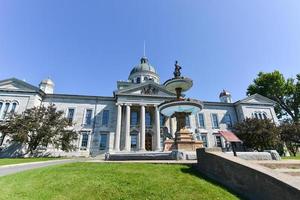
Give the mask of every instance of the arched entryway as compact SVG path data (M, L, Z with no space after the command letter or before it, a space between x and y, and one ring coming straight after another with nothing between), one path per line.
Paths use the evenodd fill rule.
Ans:
M145 142L145 147L146 151L152 151L152 134L148 132L146 133Z

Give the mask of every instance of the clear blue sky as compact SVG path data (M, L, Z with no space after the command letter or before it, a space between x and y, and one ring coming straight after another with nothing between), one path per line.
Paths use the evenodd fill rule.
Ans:
M32 84L38 85L41 80L50 76L56 84L55 92L59 93L82 94L110 96L116 88L116 80L127 80L131 68L138 63L143 53L143 41L146 41L146 55L159 73L163 82L172 76L174 61L178 60L183 67L183 75L191 77L194 81L194 87L188 92L188 96L203 100L218 101L218 94L224 88L231 92L234 100L238 100L245 97L246 88L256 76L259 71L269 72L278 69L287 77L294 76L300 72L300 0L293 0L225 0L197 0L193 1L157 0L146 1L138 0L101 1L63 0L0 0L0 80L12 77L23 79Z

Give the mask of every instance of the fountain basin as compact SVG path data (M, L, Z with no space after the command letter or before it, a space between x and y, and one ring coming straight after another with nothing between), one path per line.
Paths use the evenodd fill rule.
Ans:
M177 112L181 112L191 114L196 114L200 112L203 108L203 106L202 102L196 100L188 99L186 100L178 100L167 102L164 103L159 106L159 109L162 114L168 117L173 117L173 115Z
M179 78L174 78L167 80L164 84L167 90L173 93L176 93L176 89L179 88L180 88L182 92L184 92L190 89L193 85L193 81L191 79L183 77Z

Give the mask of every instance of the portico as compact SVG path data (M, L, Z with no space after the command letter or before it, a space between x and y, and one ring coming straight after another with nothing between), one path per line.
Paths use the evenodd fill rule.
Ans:
M115 137L114 144L114 152L123 151L127 152L134 151L162 151L161 142L161 136L160 115L158 107L158 104L145 104L121 103L117 103L117 117ZM122 142L124 143L122 146Z

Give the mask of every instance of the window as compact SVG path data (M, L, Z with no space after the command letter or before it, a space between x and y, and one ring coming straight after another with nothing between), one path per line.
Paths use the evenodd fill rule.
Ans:
M130 135L131 137L131 150L133 150L133 151L137 149L137 134L132 134Z
M139 83L141 82L141 78L139 77L137 77L136 82Z
M85 124L87 125L91 125L92 123L92 116L93 110L89 109L86 110L85 120Z
M221 137L220 136L216 136L216 146L218 147L222 147Z
M199 113L198 116L199 127L201 128L205 128L204 115L203 113Z
M152 120L150 112L146 112L145 115L145 119L146 127L151 127L152 123Z
M230 127L228 128L232 127L232 123L231 116L228 114L227 113L224 117L225 125L226 123L227 127Z
M266 113L263 113L263 115L264 119L268 119Z
M130 115L131 119L131 126L137 126L138 124L138 113L136 112L131 112L131 117Z
M163 127L165 123L166 119L164 115L160 114L160 126Z
M10 103L5 103L5 105L2 115L2 119L6 119L4 118L8 115L7 114L9 107Z
M67 119L68 119L69 124L72 124L74 116L75 109L71 108L69 108L68 111Z
M204 147L208 147L207 139L207 135L205 134L201 134L201 140L203 141L203 145Z
M1 112L1 111L3 104L4 103L0 102L0 114Z
M88 132L82 132L81 148L82 149L86 150L88 145L88 141L89 137Z
M252 112L252 117L258 119L268 119L267 114L264 112L254 112L253 114Z
M212 114L212 128L216 129L219 128L219 123L217 114Z
M14 113L16 109L17 103L13 103L12 106L11 111L9 111L13 114Z
M109 120L109 110L105 110L103 111L102 120L102 125L104 126L108 126Z
M107 146L107 134L101 134L100 137L100 143L99 150L106 150Z
M189 116L186 116L185 121L186 127L189 128L190 126L190 121Z

